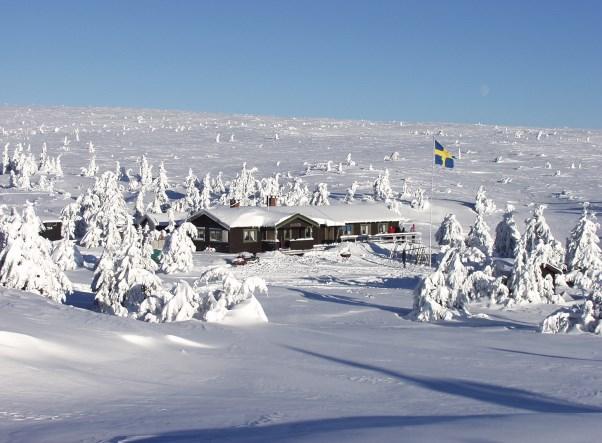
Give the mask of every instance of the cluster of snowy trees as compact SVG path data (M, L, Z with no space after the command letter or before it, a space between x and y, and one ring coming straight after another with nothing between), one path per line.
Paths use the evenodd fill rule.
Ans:
M602 260L598 246L595 217L585 208L582 216L567 241L566 251L554 237L544 215L545 206L537 206L526 221L524 233L520 234L514 219L514 209L509 205L496 228L494 241L484 217L494 206L481 187L475 206L477 212L475 221L466 235L453 214L447 214L436 234L436 240L441 245L443 256L436 270L424 279L416 290L413 310L409 317L422 321L447 320L456 316L468 314L467 304L474 300L481 299L504 306L535 303L563 303L564 299L556 291L556 285L561 286L566 283L561 273L557 275L556 282L546 268L550 267L560 271L566 266L569 272L565 278L588 291L587 301L581 306L563 310L547 319L542 328L546 332L558 331L579 326L574 322L587 311L587 318L599 316L601 279ZM512 273L507 280L501 275L496 275L493 265L493 257L512 259ZM593 330L591 318L586 329Z
M53 259L51 242L40 236L43 226L41 221L36 215L32 204L27 204L21 214L14 207L9 214L5 213L3 207L0 211L0 286L28 291L40 294L56 302L64 302L66 297L72 290L71 283L62 270Z
M42 147L42 151L37 161L35 156L31 151L30 144L25 150L22 143L16 145L11 157L9 151L10 143L5 143L0 164L0 174L10 174L8 187L26 190L34 189L47 192L54 192L55 177L62 177L63 173L61 165L61 156L51 157L48 154L45 142ZM37 183L32 183L32 179L35 175L39 177Z
M583 292L583 301L579 304L562 308L545 319L541 327L542 332L551 333L568 332L574 330L602 334L602 253L599 246L599 238L597 232L599 225L594 214L589 211L589 206L586 202L583 208L583 212L576 225L572 230L567 240L565 263L567 268L566 280L572 283Z

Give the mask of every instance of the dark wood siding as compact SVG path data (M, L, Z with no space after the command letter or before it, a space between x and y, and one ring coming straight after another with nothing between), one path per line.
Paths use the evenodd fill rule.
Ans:
M248 252L253 253L262 251L262 246L260 230L259 228L234 228L230 230L229 235L230 252L235 253L244 252ZM255 229L257 232L257 237L256 241L252 242L247 242L243 241L243 235L245 229Z
M55 222L43 222L44 229L40 233L41 236L49 240L54 241L62 239L61 230L62 224L59 220Z
M218 252L223 252L225 253L232 252L229 242L210 242L209 229L215 229L226 230L224 227L208 216L203 214L189 222L197 227L198 233L198 238L192 239L198 252L204 250L208 247L214 248ZM230 231L229 233L228 232L230 238Z

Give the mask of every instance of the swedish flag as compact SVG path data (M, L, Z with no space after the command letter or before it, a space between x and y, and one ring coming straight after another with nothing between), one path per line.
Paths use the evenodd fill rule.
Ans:
M447 168L454 168L454 160L455 158L450 151L446 150L440 143L435 140L435 148L434 152L435 158L435 164L443 166Z

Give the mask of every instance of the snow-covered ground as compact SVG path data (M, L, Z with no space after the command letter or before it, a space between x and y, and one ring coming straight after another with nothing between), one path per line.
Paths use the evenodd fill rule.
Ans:
M600 337L583 334L544 335L537 332L538 323L556 306L540 305L503 310L482 304L471 306L472 317L461 321L422 324L403 319L412 307L412 291L426 269L389 260L386 245L353 244L351 259L344 261L336 248L295 257L274 253L261 255L259 263L233 269L237 277L259 275L268 281L269 295L258 295L270 323L216 324L193 321L153 324L92 312L91 269L66 272L76 289L63 306L31 293L0 289L0 439L13 442L51 441L464 441L595 441L602 431L602 351ZM359 183L357 196L372 194L372 182L387 167L395 191L406 178L410 187L431 188L432 135L462 157L454 170L436 170L432 221L437 226L447 211L453 211L465 228L475 220L471 205L480 184L501 210L508 201L516 206L520 222L537 202L547 204L546 216L557 239L564 239L579 215L581 201L590 200L594 212L600 209L598 169L602 166L602 131L387 122L369 122L212 115L153 110L48 108L0 108L0 144L28 143L37 156L46 141L51 157L61 153L64 176L55 183L56 194L1 189L0 203L11 205L34 201L38 215L51 217L94 182L77 174L89 163L88 142L93 141L100 170L114 169L115 160L137 172L136 158L145 153L156 168L163 159L171 184L170 197L179 197L189 168L202 177L207 172L232 178L244 162L258 168L260 177L277 172L303 176L307 163L344 162L349 152L356 164L339 173L313 170L302 178L310 185L326 182L334 200L342 199L353 180ZM192 282L207 268L231 258L220 254L197 253L193 272L160 277L167 283L183 279ZM401 213L427 234L428 211L415 211L404 205ZM502 216L498 212L486 218L492 227ZM385 161L394 151L400 153L397 161ZM8 184L8 176L0 176L0 186ZM85 254L99 255L99 250L84 250Z

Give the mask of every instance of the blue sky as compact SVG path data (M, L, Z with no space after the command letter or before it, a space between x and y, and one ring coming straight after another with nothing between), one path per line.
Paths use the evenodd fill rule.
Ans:
M0 103L11 104L121 106L186 109L199 111L296 116L317 116L387 120L468 122L602 128L602 1L361 1L216 1L0 1Z

